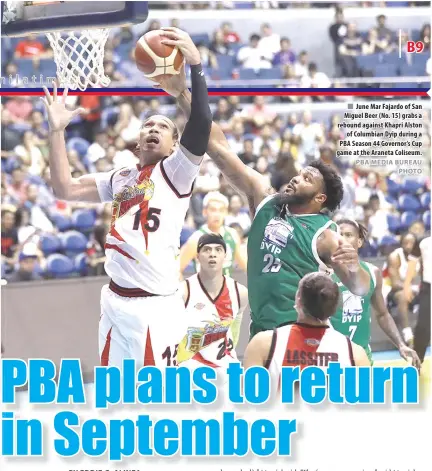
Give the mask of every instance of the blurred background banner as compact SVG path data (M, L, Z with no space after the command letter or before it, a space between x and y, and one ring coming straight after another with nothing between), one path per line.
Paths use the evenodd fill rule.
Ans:
M136 68L133 57L136 40L147 31L158 29L162 26L177 26L187 31L200 49L209 87L269 87L308 88L375 87L424 88L429 86L431 70L430 53L430 2L395 1L391 2L308 2L249 2L149 2L149 17L145 23L131 27L113 28L105 49L105 73L111 80L110 87L147 87L152 85ZM2 87L25 87L49 84L56 75L56 66L52 58L53 52L45 35L33 35L23 38L1 38ZM422 52L409 54L409 41L423 43Z

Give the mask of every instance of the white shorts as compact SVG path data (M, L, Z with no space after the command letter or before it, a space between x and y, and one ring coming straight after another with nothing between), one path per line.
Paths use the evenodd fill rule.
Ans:
M177 346L184 336L187 328L184 303L180 292L170 296L160 296L128 298L117 295L106 284L101 290L101 315L99 325L99 353L101 365L121 367L124 359L135 359L137 368L144 366L155 366L161 368L168 366L176 366L175 358Z

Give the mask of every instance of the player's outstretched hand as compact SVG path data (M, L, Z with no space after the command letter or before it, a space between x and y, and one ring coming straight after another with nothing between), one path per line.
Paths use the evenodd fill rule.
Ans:
M405 345L404 345L400 347L399 352L402 358L407 361L411 360L412 365L420 371L421 367L421 362L417 354L414 350L409 347Z
M44 85L45 98L40 98L44 104L48 114L48 120L51 131L63 131L74 117L79 114L87 111L83 108L78 108L74 110L68 110L65 105L65 101L69 90L66 87L61 98L57 96L57 86L56 82L53 82L53 95L51 96L47 88Z
M158 77L158 82L153 87L162 89L172 96L176 98L180 96L184 91L187 87L185 68L184 63L179 70L179 74L175 75L163 75Z
M347 243L342 240L339 240L339 245L335 252L332 255L331 259L332 263L343 265L347 266L348 269L353 272L359 270L360 267L358 254L352 245Z
M186 62L191 65L195 65L200 64L201 60L200 54L197 48L193 42L189 34L184 31L174 27L163 27L164 35L168 39L163 39L160 43L179 47L178 48L182 53L184 57Z

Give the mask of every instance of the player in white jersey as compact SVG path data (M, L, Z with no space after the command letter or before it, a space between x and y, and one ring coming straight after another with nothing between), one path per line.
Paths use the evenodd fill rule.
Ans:
M339 300L339 288L327 274L317 272L306 275L300 282L296 295L296 308L298 315L296 322L268 331L261 332L252 338L245 352L244 367L263 366L267 368L273 378L279 378L283 366L298 366L302 369L308 366L317 366L326 368L330 362L338 362L342 367L349 366L370 366L370 362L364 349L342 334L329 327L328 319L336 312Z
M200 266L200 271L183 282L183 295L188 323L188 328L183 339L177 347L177 364L193 369L202 366L209 366L223 370L228 367L229 362L238 362L235 350L238 341L242 315L248 303L248 289L223 273L223 267L227 249L225 240L218 234L209 233L201 236L197 244L197 255Z
M71 177L67 158L64 132L71 119L83 110L68 111L64 105L67 89L62 98L58 97L55 84L52 98L45 87L47 109L50 128L50 165L52 186L56 195L64 200L94 202L112 202L111 228L106 243L106 259L105 269L111 280L109 286L103 286L101 297L101 316L99 328L99 349L102 365L121 366L124 359L133 357L138 365L164 365L163 353L167 347L180 341L185 329L184 305L181 299L178 258L181 232L194 182L207 147L212 119L205 79L200 62L200 54L188 34L175 28L168 28L167 34L178 38L177 44L191 70L193 111L178 142L178 130L170 119L159 115L148 118L142 125L138 142L139 163L136 167L119 169L109 172L86 175L77 179Z

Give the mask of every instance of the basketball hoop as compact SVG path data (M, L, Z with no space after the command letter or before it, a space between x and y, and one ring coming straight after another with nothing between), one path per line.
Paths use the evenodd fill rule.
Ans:
M58 81L62 87L84 90L89 87L107 87L110 83L110 79L105 74L103 65L104 59L105 46L111 29L115 27L127 26L144 23L148 16L148 6L146 1L133 1L115 2L39 0L35 1L27 1L8 0L0 1L1 15L1 37L22 37L32 34L45 34L53 50Z
M96 87L101 86L106 87L110 84L110 80L105 74L103 65L105 45L109 35L110 29L90 29L77 32L73 31L68 31L64 33L58 32L52 32L46 33L54 53L54 60L57 66L57 75L60 86L75 90L78 88L83 91L90 86Z

